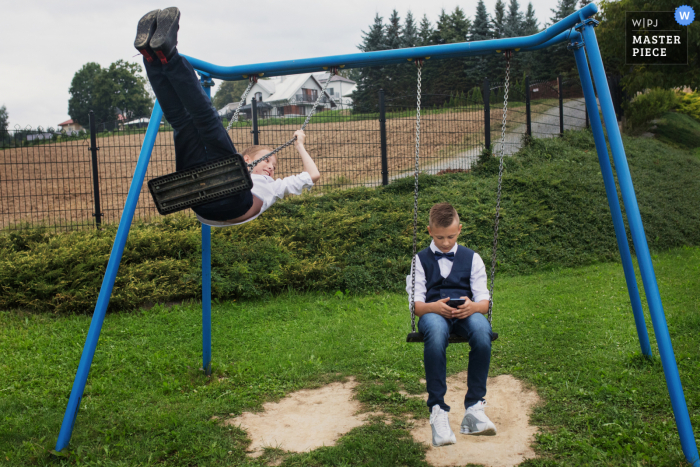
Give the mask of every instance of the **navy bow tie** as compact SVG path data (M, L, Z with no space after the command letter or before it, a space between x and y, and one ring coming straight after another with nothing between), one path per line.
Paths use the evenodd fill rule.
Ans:
M441 260L439 259L444 258L452 262L454 261L455 252L442 253L441 251L434 251L434 253L436 260Z

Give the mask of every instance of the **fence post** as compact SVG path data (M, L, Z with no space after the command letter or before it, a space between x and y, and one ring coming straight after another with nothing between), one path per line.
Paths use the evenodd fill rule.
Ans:
M97 152L99 149L96 142L96 128L94 112L90 109L89 114L90 142L90 146L92 165L93 191L94 195L94 215L97 229L101 228L101 219L102 215L100 203L100 199L99 178L98 169Z
M257 115L257 101L254 96L251 101L252 113L252 129L251 133L253 134L253 144L258 146L259 142L259 135Z
M586 128L590 128L590 126L588 110L587 106L584 107L585 113L585 126Z
M526 109L526 132L528 136L532 136L531 119L531 103L530 84L530 80L529 76L526 76L525 81L525 87Z
M484 107L484 122L485 144L485 148L490 151L491 143L490 113L490 86L488 78L485 78L482 88L482 92Z
M563 90L562 85L563 81L561 75L558 75L557 79L558 83L558 87L559 109L559 116L560 136L563 136L564 130L563 102Z
M386 126L385 103L385 94L383 89L379 89L379 115L380 131L381 163L382 185L388 185L389 182L388 177L388 166L387 147Z

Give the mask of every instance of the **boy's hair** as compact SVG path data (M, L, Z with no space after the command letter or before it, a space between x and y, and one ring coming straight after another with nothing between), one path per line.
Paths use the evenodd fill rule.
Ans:
M429 215L429 222L430 226L444 228L449 227L454 223L455 219L459 222L459 215L453 206L448 203L437 203L431 209Z
M274 150L266 146L260 145L252 145L247 148L243 151L242 156L250 156L252 159L257 154L262 151L266 151L266 154L271 152Z

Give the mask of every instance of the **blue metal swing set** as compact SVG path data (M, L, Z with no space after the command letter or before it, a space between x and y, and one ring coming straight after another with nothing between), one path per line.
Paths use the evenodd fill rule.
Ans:
M522 52L540 49L566 42L575 57L614 227L642 353L650 358L651 350L640 296L603 128L604 123L614 163L656 338L683 452L690 465L700 467L700 460L674 354L642 221L594 29L598 22L591 17L598 12L597 6L591 3L541 32L530 36L341 55L226 67L211 64L188 56L188 60L201 76L202 84L209 95L213 78L225 80L242 80L257 76L267 77L329 70L335 68L344 69L411 62L417 60L434 60L482 55L509 51ZM156 100L127 197L58 438L55 450L60 451L68 446L107 309L163 113ZM211 227L202 224L202 305L203 327L203 367L207 374L211 374ZM603 118L601 123L599 105Z

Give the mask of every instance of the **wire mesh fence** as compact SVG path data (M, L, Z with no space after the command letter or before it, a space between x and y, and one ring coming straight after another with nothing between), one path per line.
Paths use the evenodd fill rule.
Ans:
M148 119L140 119L138 125L109 122L95 126L95 149L90 145L90 132L82 131L71 136L40 130L11 130L0 134L0 229L6 231L42 227L58 230L68 230L98 226L99 222L113 224L119 221L145 134ZM376 186L414 174L416 95L384 96L382 92L375 112L359 113L339 104L332 108L328 105L314 116L306 130L306 147L323 176L314 189L321 190L360 186ZM448 94L425 94L421 96L421 171L433 174L452 171L469 171L489 143L498 153L501 134L503 83L486 83L482 87ZM512 155L521 147L523 136L546 137L559 135L562 129L583 128L587 123L580 83L576 80L558 80L537 82L515 81L510 84L505 152ZM267 105L261 113L233 124L229 134L239 152L256 143L274 148L289 140L304 121L303 111L282 116L269 111ZM172 127L162 122L149 163L146 180L175 172L175 159ZM283 177L302 171L301 160L292 145L279 153L276 176ZM158 214L144 182L134 218L146 220ZM92 179L96 167L97 180Z

